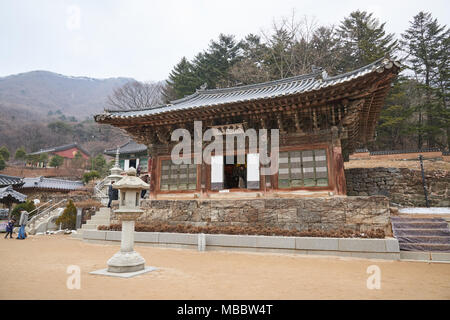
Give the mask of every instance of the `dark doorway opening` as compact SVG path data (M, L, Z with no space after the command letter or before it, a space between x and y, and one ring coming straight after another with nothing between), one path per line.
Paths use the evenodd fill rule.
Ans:
M237 156L234 156L234 164L226 164L226 158L224 155L224 189L243 189L247 188L246 169L246 164L237 164Z
M137 169L136 166L136 159L130 159L129 161L129 165L130 169L132 167L136 169Z

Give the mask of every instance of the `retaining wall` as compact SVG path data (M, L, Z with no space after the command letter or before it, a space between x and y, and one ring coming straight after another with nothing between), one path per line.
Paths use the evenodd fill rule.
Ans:
M346 169L345 172L347 187L347 195L352 196L360 196L383 195L388 197L391 205L403 207L426 207L422 180L421 171L404 168L380 168L358 168ZM450 207L450 173L446 171L437 171L425 171L425 178L430 206L437 207Z
M138 222L148 223L155 222L162 222L170 224L176 224L200 226L230 226L273 227L291 230L336 230L349 229L361 232L378 229L387 230L390 212L388 199L384 196L356 197L334 196L336 197L308 198L272 198L244 200L229 199L215 200L144 200L140 203L144 213L138 218ZM111 216L111 223L120 223L114 212Z

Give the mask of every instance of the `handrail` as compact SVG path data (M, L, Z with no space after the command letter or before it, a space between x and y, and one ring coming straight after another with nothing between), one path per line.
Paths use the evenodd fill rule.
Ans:
M57 206L62 202L68 200L66 199L62 199L62 200L57 203L56 203L50 207L49 207L37 215L34 216L28 221L27 225L31 225L32 223L34 224L36 220L40 218L46 214L56 206Z
M106 177L103 179L94 186L94 188L97 194L98 194L102 197L108 197L108 195L101 190L104 187L107 180L107 177Z
M46 205L47 204L53 201L51 198L50 200L40 206L36 208L27 214L31 215L34 211L35 211L40 209Z

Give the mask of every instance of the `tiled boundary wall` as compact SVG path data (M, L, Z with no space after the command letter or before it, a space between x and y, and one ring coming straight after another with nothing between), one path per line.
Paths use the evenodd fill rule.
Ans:
M388 228L390 211L388 198L381 196L359 197L333 196L335 197L307 198L269 198L245 200L230 199L212 200L144 200L140 203L144 213L138 218L138 222L162 222L170 224L176 224L200 226L230 226L273 227L291 230L329 230L350 229L363 232L369 230L382 229L388 233ZM110 223L119 223L117 217L112 213Z
M135 242L139 245L147 245L161 247L171 247L196 249L200 247L199 237L205 236L205 251L214 250L225 250L281 253L353 257L372 259L399 260L400 256L398 240L393 238L379 239L333 238L305 237L256 236L252 235L232 235L212 234L198 235L200 234L177 233L139 232L134 233ZM83 240L88 242L101 243L114 243L118 245L121 238L121 231L105 231L85 230L83 233Z
M388 197L392 206L409 207L426 207L421 171L404 168L354 168L345 170L347 189L347 195L352 196L360 196L383 195ZM450 207L450 171L426 171L425 176L426 184L430 206L435 207Z

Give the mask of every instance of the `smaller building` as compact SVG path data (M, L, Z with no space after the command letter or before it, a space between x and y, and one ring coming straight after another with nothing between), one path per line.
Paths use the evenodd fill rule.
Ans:
M23 178L24 184L19 188L17 190L27 195L31 198L36 198L42 200L48 199L57 193L67 193L83 188L84 186L83 182L51 178L39 177L34 178Z
M82 148L76 143L55 147L45 149L41 149L37 152L29 153L29 155L40 155L46 153L48 154L50 158L55 155L58 155L64 158L64 162L62 166L68 168L76 166L77 167L85 168L89 160L90 154ZM75 164L75 158L78 151L81 155L82 159L79 164ZM47 164L40 162L36 165L39 167L45 167Z
M142 144L139 144L132 140L130 140L123 145L119 147L119 164L121 169L125 171L131 167L138 168L140 165L141 169L141 174L148 174L148 154L146 145ZM110 156L115 157L117 150L117 148L104 150L104 154Z

